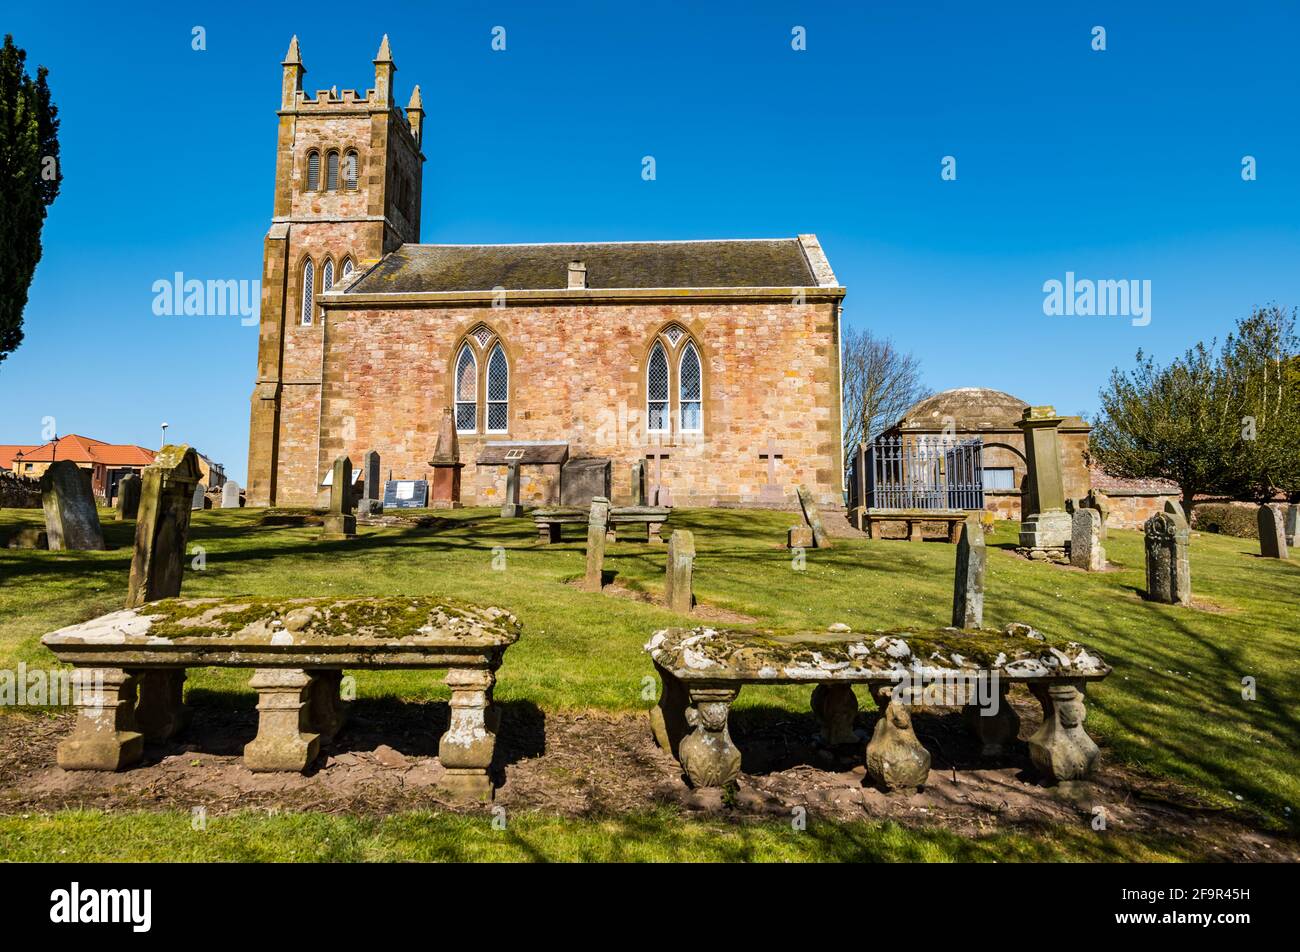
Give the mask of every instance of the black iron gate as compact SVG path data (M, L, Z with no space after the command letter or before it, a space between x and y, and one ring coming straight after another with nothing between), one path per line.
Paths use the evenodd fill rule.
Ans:
M941 437L915 436L911 437L880 437L868 444L862 444L855 456L850 483L850 505L879 509L939 509L978 510L984 508L982 465L982 438L974 438L960 441Z

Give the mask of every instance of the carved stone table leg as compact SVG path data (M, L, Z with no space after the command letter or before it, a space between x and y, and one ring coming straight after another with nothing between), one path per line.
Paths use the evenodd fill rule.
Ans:
M678 749L680 762L694 787L722 787L734 780L740 774L741 754L730 738L727 724L730 706L740 692L738 688L692 688L688 688L689 704L685 713L686 721L693 731L680 741Z
M858 743L859 739L853 728L854 721L858 711L858 702L851 686L847 684L819 684L813 689L810 706L821 724L820 739L828 747Z
M662 543L661 528L662 530L662 523L654 522L647 522L647 542L652 543Z
M494 725L498 719L489 713L494 672L484 669L450 669L445 680L452 693L450 726L439 743L439 758L445 771L439 787L445 792L459 798L490 800L494 793L489 771L495 748Z
M968 725L981 744L981 756L1004 756L1017 741L1020 727L1020 719L1010 703L1007 695L1010 685L1004 681L999 681L995 712L986 713L976 704L967 705L963 710Z
M680 744L689 729L686 716L689 699L685 686L670 671L655 665L662 686L658 704L649 711L653 735L660 748L678 758Z
M875 726L872 738L866 746L866 767L868 778L887 791L918 788L924 785L928 777L931 758L914 733L908 708L902 700L891 698Z
M1050 684L1032 683L1030 689L1043 707L1043 723L1027 742L1032 763L1041 773L1057 781L1079 779L1090 774L1100 751L1082 727L1086 714L1084 701L1083 682L1059 682Z
M538 523L539 541L543 544L548 544L559 543L561 540L561 523Z
M340 670L328 669L311 670L312 683L309 690L308 701L309 708L308 719L311 729L318 733L321 746L329 744L341 730L347 719L347 706L340 697L340 688L343 672Z
M244 748L244 763L250 770L258 772L283 771L304 771L317 758L320 741L310 722L310 701L313 677L305 671L298 669L256 669L249 683L259 694L258 708L259 716L258 735Z
M81 669L84 679L75 699L80 711L73 732L57 746L57 764L65 770L119 770L139 761L142 755L144 740L134 716L137 697L137 673L118 669Z
M176 736L189 722L190 710L183 705L183 686L186 679L186 671L180 668L166 669L150 669L139 672L138 697L135 714L137 724L146 740L152 742L164 741Z

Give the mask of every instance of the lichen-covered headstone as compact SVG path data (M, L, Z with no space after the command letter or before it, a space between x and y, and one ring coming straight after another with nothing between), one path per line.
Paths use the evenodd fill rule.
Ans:
M115 521L134 520L137 516L141 493L141 478L132 472L124 477L118 482Z
M1173 513L1159 511L1144 523L1148 599L1159 602L1187 606L1191 601L1190 565L1188 556L1189 530L1186 522Z
M1087 507L1095 509L1099 512L1101 521L1099 537L1104 541L1107 537L1107 526L1111 510L1109 497L1103 492L1093 490L1086 499Z
M588 591L600 591L603 584L603 562L610 505L608 498L598 496L592 499L589 519L584 586Z
M129 580L126 608L134 608L146 602L180 595L186 557L186 546L194 489L201 475L197 453L186 445L170 445L161 448L153 463L142 470L140 500Z
M956 566L952 620L953 627L964 629L981 628L983 623L984 583L986 552L983 528L977 516L969 516L961 527L956 550Z
M805 520L812 533L814 546L818 548L831 548L832 544L830 538L825 529L813 495L806 485L800 485L797 489L797 494Z
M49 550L103 550L105 546L94 498L80 468L73 461L61 460L51 464L39 481Z
M1166 499L1163 507L1163 511L1174 515L1188 523L1187 514L1180 502L1172 499Z
M667 556L665 596L669 610L683 614L690 613L694 601L692 584L693 562L696 554L692 531L687 530L674 530L669 542Z
M353 505L352 490L352 467L350 458L343 456L336 459L332 467L330 491L330 508L324 519L324 530L321 535L321 539L330 541L356 538L356 520L352 512Z
M1268 504L1260 506L1257 514L1258 532L1261 556L1279 559L1289 559L1289 554L1282 517L1274 507Z
M1101 542L1101 515L1097 510L1090 508L1076 508L1072 516L1071 563L1076 567L1091 571L1103 571L1106 563L1105 552Z
M1287 508L1285 523L1285 533L1287 544L1293 547L1297 545L1297 536L1300 531L1300 505L1292 504Z
M241 496L241 489L238 483L232 480L227 480L222 487L221 508L238 508L242 505Z

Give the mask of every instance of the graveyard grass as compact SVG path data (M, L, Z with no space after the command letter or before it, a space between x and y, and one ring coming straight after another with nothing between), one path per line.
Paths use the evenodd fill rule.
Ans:
M1296 655L1300 561L1259 559L1257 541L1194 533L1191 554L1195 610L1146 602L1141 532L1112 531L1105 547L1114 571L1090 574L1023 560L1013 554L1016 525L1001 522L990 536L984 622L995 627L1016 620L1093 646L1115 668L1111 677L1089 692L1088 729L1109 757L1262 828L1295 833L1300 792L1300 656ZM505 607L521 618L525 635L508 653L496 686L498 700L529 702L546 711L644 712L652 703L653 668L641 647L656 628L691 622L647 601L586 592L571 583L584 575L583 526L567 528L561 545L539 546L531 519L500 520L493 509L433 513L441 522L429 529L359 527L359 539L321 543L318 529L260 526L261 509L195 512L189 543L203 549L204 570L187 569L184 593L193 596L434 595ZM434 858L671 859L1182 859L1194 857L1189 845L1120 834L1097 837L1085 829L998 833L972 840L943 830L874 822L824 825L838 833L790 839L788 823L727 824L649 808L644 815L583 819L533 815L511 817L509 836L490 838L490 815L405 814L384 818L246 813L210 818L210 830L226 831L198 842L173 835L189 818L168 812L108 814L69 810L26 818L5 815L0 803L0 854L30 859L408 859ZM796 571L782 540L797 514L730 510L675 510L666 529L690 528L696 539L695 596L707 608L750 615L763 627L820 629L840 621L860 630L949 624L954 551L950 545L837 539L832 550L808 550L804 570ZM110 551L58 553L0 549L0 668L52 665L38 638L48 631L120 608L125 597L133 525L100 513ZM606 578L626 590L656 598L662 594L666 547L621 541L606 548ZM432 672L357 672L357 696L363 698L446 699L440 676ZM236 704L248 697L248 671L192 670L187 687L197 704ZM809 687L746 687L736 705L807 712ZM0 538L40 520L40 511L0 511ZM1244 678L1254 678L1255 700L1243 699Z

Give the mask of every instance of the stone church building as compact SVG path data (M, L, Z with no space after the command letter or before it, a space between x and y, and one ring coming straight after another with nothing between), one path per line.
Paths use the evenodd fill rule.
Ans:
M676 505L779 505L802 482L826 505L841 505L842 472L839 345L841 306L844 294L815 236L744 240L478 245L421 245L423 132L431 130L431 148L455 147L427 127L418 85L403 111L394 96L395 67L386 36L374 61L374 89L303 92L304 68L295 36L284 61L272 226L266 235L257 375L251 409L248 504L316 505L333 459L346 453L356 466L367 450L381 453L383 478L424 479L445 413L454 419L464 475L461 500L468 505L501 501L503 448L541 448L535 459L609 458L615 504L632 500L631 464L639 462ZM524 473L523 502L556 502L555 482Z

